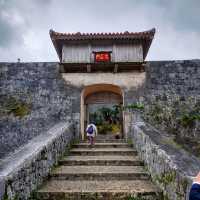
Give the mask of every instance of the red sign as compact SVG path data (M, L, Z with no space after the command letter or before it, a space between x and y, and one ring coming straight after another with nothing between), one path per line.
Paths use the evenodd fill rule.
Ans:
M95 62L110 62L111 59L110 52L95 52L94 54L95 58Z

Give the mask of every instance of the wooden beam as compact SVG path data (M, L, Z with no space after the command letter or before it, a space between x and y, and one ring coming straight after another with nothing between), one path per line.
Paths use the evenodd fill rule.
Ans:
M114 67L114 73L117 73L118 71L118 64L115 64Z
M90 73L91 71L91 64L87 64L87 72Z

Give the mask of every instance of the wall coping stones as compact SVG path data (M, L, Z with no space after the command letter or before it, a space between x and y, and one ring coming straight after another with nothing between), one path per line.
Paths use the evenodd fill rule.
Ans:
M153 180L164 192L167 197L172 200L184 200L188 199L188 195L192 182L193 177L195 177L200 170L200 160L196 157L187 152L174 142L172 136L160 132L150 125L141 120L139 117L134 117L137 119L132 124L130 136L134 143L139 155L145 163L151 175Z
M57 161L59 156L65 151L66 145L70 143L74 136L72 128L72 124L65 122L60 122L54 126L46 132L36 137L31 140L25 145L21 147L11 154L4 159L0 161L0 199L2 199L6 191L9 199L13 199L17 197L24 199L28 199L32 191L37 188L48 175L50 169Z

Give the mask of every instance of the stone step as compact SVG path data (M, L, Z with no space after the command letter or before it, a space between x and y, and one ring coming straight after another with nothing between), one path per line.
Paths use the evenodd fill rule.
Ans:
M62 180L64 181L53 180L49 180L37 193L37 199L40 200L69 200L67 199L74 200L120 200L131 199L130 196L135 197L142 196L142 199L155 200L162 200L159 196L160 192L150 181L143 180L113 181L70 181Z
M119 148L132 147L132 145L126 143L122 143L118 142L119 143L95 143L95 148ZM90 144L86 143L81 143L73 145L74 148L90 148Z
M127 144L125 139L97 139L99 138L95 139L95 142L98 143L126 143ZM88 141L86 140L82 141L80 142L82 143L88 143Z
M137 151L131 148L87 148L89 149L83 148L73 148L75 149L71 149L70 152L71 155L83 155L81 156L86 155L137 155Z
M110 165L127 166L141 166L145 164L136 156L117 155L104 155L102 156L68 156L59 161L59 165L71 165L69 166L76 165L97 165L97 166L101 165L105 165L112 166Z
M58 180L145 180L149 179L149 175L145 171L143 167L139 166L60 166L51 173L51 178Z

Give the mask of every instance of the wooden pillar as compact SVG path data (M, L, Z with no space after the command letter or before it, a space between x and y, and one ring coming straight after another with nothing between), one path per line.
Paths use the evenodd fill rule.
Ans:
M91 71L91 64L87 64L87 72L90 73Z
M147 64L143 63L140 68L140 72L144 72L145 71L145 67L146 65Z
M114 73L117 73L118 71L118 64L115 64L114 67Z

